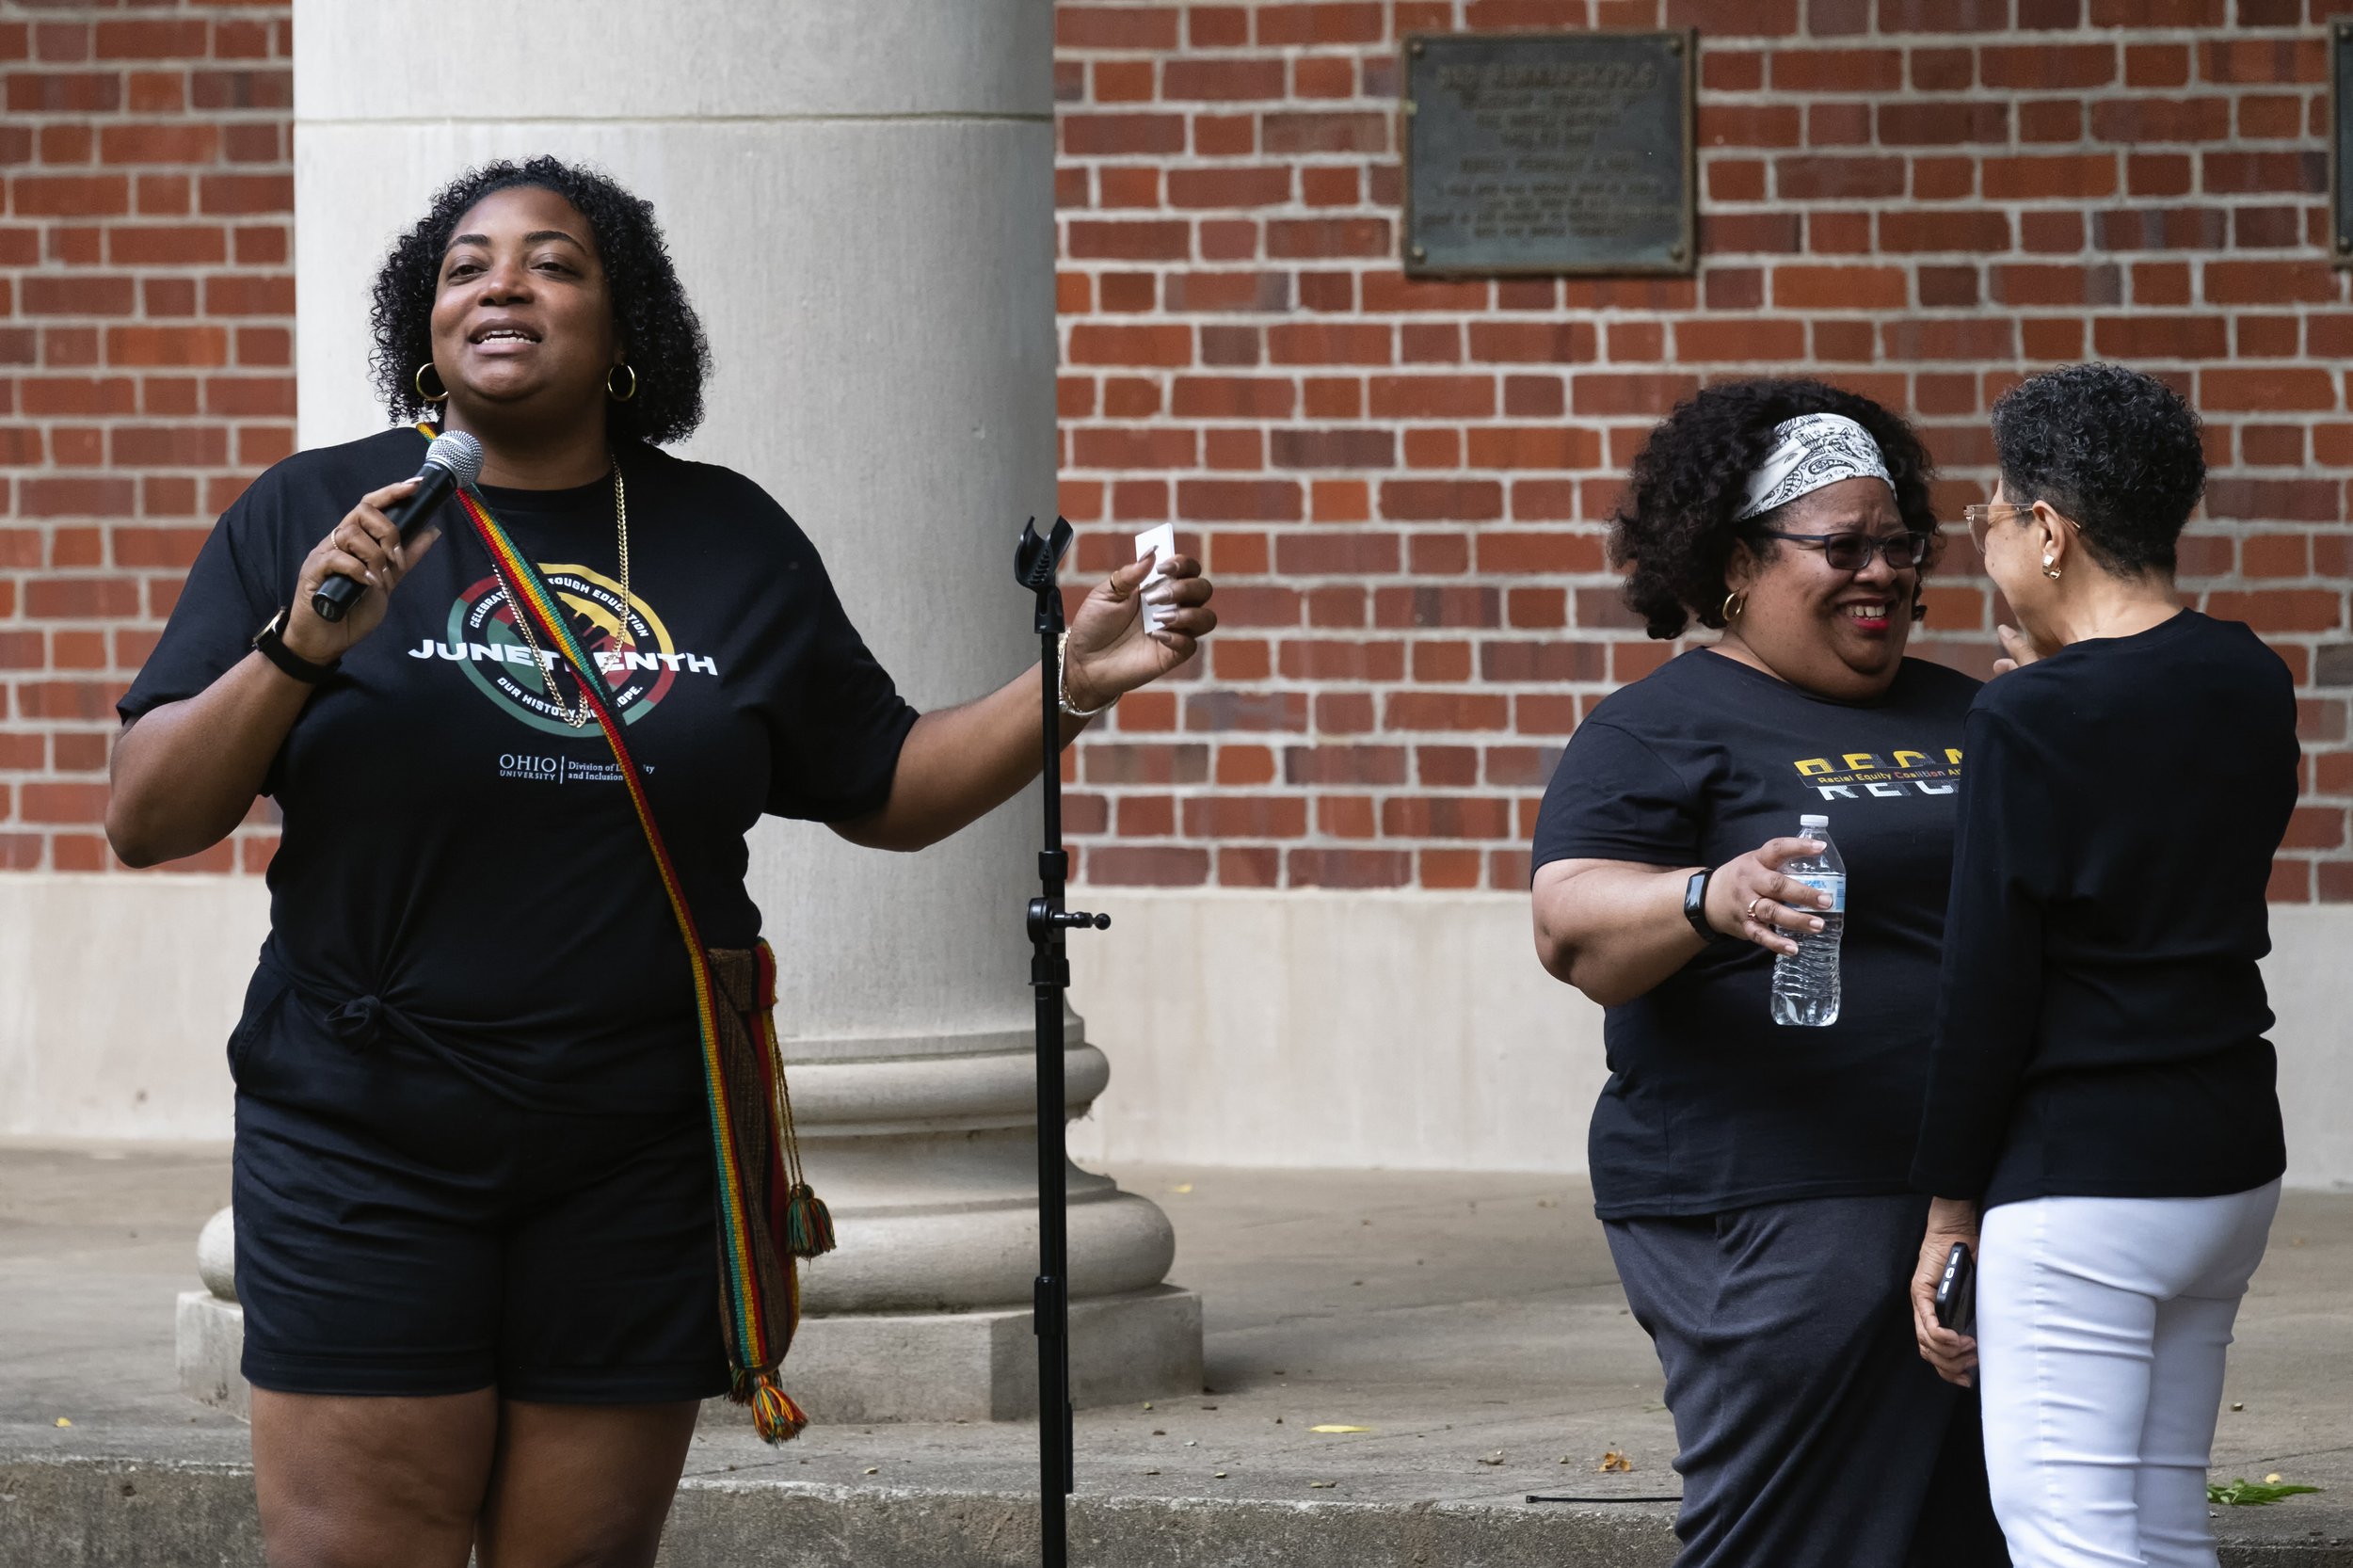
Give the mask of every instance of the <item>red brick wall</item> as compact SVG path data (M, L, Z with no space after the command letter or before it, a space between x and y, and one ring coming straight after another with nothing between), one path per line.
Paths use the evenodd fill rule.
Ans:
M1195 6L1061 0L1064 500L1090 569L1110 564L1136 527L1169 518L1219 575L1225 629L1192 680L1129 699L1075 758L1071 819L1084 876L1097 884L1519 888L1529 812L1577 712L1664 656L1618 608L1598 520L1648 422L1704 377L1803 368L1865 389L1921 418L1946 470L1949 510L1990 483L1983 408L2020 372L2098 353L2173 376L2209 416L2216 480L2185 564L2205 608L2253 621L2292 663L2304 695L2308 792L2274 889L2281 899L2349 899L2353 411L2340 361L2353 337L2345 278L2325 264L2323 14L2353 0L1409 0ZM97 829L112 701L144 655L202 532L248 477L293 443L289 12L283 4L0 4L0 870L93 870L110 864ZM1703 264L1695 281L1404 283L1397 265L1396 49L1406 29L1700 25ZM1963 546L1934 594L1931 653L1981 664L1993 607ZM258 869L273 840L264 815L196 868Z
M2353 1L2302 0L1463 0L1173 5L1061 0L1058 27L1064 509L1082 528L1081 563L1108 567L1139 527L1168 519L1217 575L1224 625L1203 671L1176 689L1132 696L1079 751L1071 815L1084 877L1096 884L1521 888L1533 804L1577 714L1667 655L1622 609L1603 559L1604 522L1623 468L1657 415L1707 378L1802 369L1867 392L1920 420L1944 468L1949 514L1990 488L1989 401L2032 367L2104 356L2159 372L2191 394L2209 421L2212 480L2205 518L2185 548L2185 585L2211 613L2252 622L2291 663L2302 693L2307 791L2273 887L2281 900L2353 899L2348 845L2352 421L2342 360L2353 344L2353 304L2327 257L2325 15ZM1405 282L1399 268L1398 48L1408 30L1699 26L1702 267L1692 280ZM1929 652L1970 668L1990 660L1991 597L1963 542L1932 592Z
M147 0L133 7L0 1L0 172L7 201L0 213L0 870L94 871L113 865L100 829L113 702L141 662L210 523L254 472L291 450L294 437L290 16L288 6ZM263 812L232 842L184 865L186 870L258 869L275 840Z

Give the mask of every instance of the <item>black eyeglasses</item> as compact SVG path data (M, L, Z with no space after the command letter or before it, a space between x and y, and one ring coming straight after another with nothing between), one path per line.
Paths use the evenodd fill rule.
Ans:
M1770 528L1754 531L1763 536L1820 550L1832 569L1849 573L1865 570L1874 551L1894 569L1899 571L1929 565L1937 552L1938 536L1934 533L1912 532L1881 536L1859 531L1848 531L1820 535L1793 533Z

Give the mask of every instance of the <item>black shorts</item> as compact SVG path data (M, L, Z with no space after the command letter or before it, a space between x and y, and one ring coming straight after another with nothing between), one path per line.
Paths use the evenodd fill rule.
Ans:
M624 1114L557 1114L516 1106L397 1038L365 1048L264 1037L249 1054L300 1054L302 1062L239 1060L233 1186L236 1285L245 1318L243 1373L258 1388L319 1395L429 1396L496 1387L504 1397L556 1403L631 1403L704 1399L726 1391L728 1381L719 1312L712 1147L702 1109L684 1106Z

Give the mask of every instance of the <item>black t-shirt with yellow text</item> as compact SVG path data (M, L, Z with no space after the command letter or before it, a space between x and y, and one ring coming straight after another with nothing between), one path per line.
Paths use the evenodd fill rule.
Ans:
M482 545L453 501L440 509L443 536L393 592L385 621L316 692L288 734L264 784L282 812L282 840L269 870L273 924L239 1036L267 1031L280 1082L298 1083L300 1051L355 1048L388 1028L500 1096L540 1110L606 1112L690 1106L702 1096L691 988L681 939L607 742L594 721L576 730L556 715ZM880 808L914 713L852 627L809 541L773 499L743 475L631 443L619 449L632 547L625 629L611 480L554 492L486 488L487 504L561 599L605 681L706 942L747 947L761 924L744 887L747 833L762 813L836 822ZM199 693L247 654L254 632L294 596L300 563L362 494L415 473L426 444L416 431L399 430L288 458L264 474L225 514L201 551L157 648L120 706L125 720Z
M1840 1018L1828 1028L1778 1027L1768 1013L1772 954L1750 942L1721 938L1644 996L1606 1011L1605 1036L1610 1075L1593 1118L1588 1149L1597 1211L1603 1218L1705 1214L1790 1198L1905 1192L1932 1038L1940 943L1948 889L1964 716L1979 683L1944 666L1907 659L1882 699L1857 705L1817 696L1724 655L1699 648L1607 697L1573 734L1543 802L1534 837L1533 865L1584 857L1667 867L1716 867L1798 829L1801 814L1825 814L1849 874Z

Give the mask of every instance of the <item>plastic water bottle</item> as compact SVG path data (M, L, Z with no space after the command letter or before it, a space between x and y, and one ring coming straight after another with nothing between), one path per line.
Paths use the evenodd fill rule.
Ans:
M1831 895L1831 906L1806 909L1825 922L1821 933L1790 933L1800 947L1798 954L1777 956L1771 981L1770 1014L1776 1025L1822 1028L1836 1022L1841 1009L1840 947L1846 905L1847 877L1843 860L1830 836L1827 816L1807 814L1800 818L1800 836L1821 843L1819 854L1791 859L1781 867L1784 876Z

